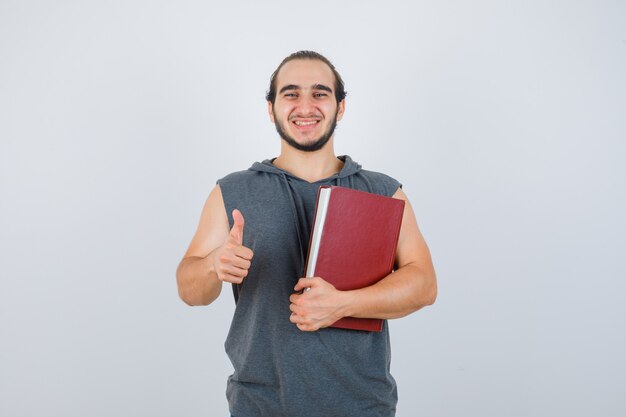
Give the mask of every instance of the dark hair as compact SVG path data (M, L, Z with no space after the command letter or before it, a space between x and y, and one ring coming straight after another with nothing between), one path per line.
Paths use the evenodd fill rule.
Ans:
M276 96L276 77L281 68L288 62L293 60L302 59L319 60L329 66L333 73L335 78L335 97L338 104L343 100L344 100L347 94L345 90L344 83L340 75L330 61L322 55L313 51L303 50L291 54L284 59L273 73L271 76L269 89L266 94L266 100L274 104Z

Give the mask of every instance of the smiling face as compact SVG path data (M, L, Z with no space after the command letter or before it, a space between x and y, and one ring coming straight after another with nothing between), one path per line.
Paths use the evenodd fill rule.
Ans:
M343 117L345 101L337 103L334 93L335 79L332 71L324 62L314 59L297 59L285 63L277 75L276 82L276 97L274 103L268 102L268 108L271 121L275 124L277 131L283 140L291 146L299 150L310 152L322 149L327 142L332 138L336 124Z

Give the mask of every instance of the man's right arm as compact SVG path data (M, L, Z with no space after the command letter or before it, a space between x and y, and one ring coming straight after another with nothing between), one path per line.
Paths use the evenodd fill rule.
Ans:
M223 282L241 283L247 274L253 254L251 250L242 245L244 218L238 210L233 211L234 226L230 229L220 188L218 184L209 195L203 209L198 227L187 251L177 268L176 275L179 295L182 300L189 305L208 305L219 296Z

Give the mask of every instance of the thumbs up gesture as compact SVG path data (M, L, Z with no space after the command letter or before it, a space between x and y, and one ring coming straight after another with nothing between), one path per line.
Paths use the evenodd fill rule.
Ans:
M243 216L239 210L236 209L232 212L234 223L224 244L217 249L213 261L213 267L220 281L238 284L242 282L247 275L251 264L251 260L253 256L253 251L242 245L243 239L243 234L245 221Z

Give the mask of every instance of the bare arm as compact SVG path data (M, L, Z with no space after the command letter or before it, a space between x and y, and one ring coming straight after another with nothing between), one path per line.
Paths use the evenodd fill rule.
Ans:
M315 330L329 325L343 317L353 317L391 319L405 316L423 307L434 303L437 293L436 276L428 247L418 227L412 207L403 191L399 188L393 197L402 199L406 201L396 254L397 270L371 286L354 291L338 291L329 283L320 278L301 278L295 288L296 292L308 287L312 289L301 294L296 293L291 296L291 321L297 324L301 330Z
M206 201L197 230L187 251L177 268L176 275L179 295L182 300L189 305L208 305L218 297L221 291L222 282L241 283L247 274L253 254L251 250L242 245L244 221L243 217L237 209L232 213L235 223L230 231L227 217L220 188L216 186L212 191Z

